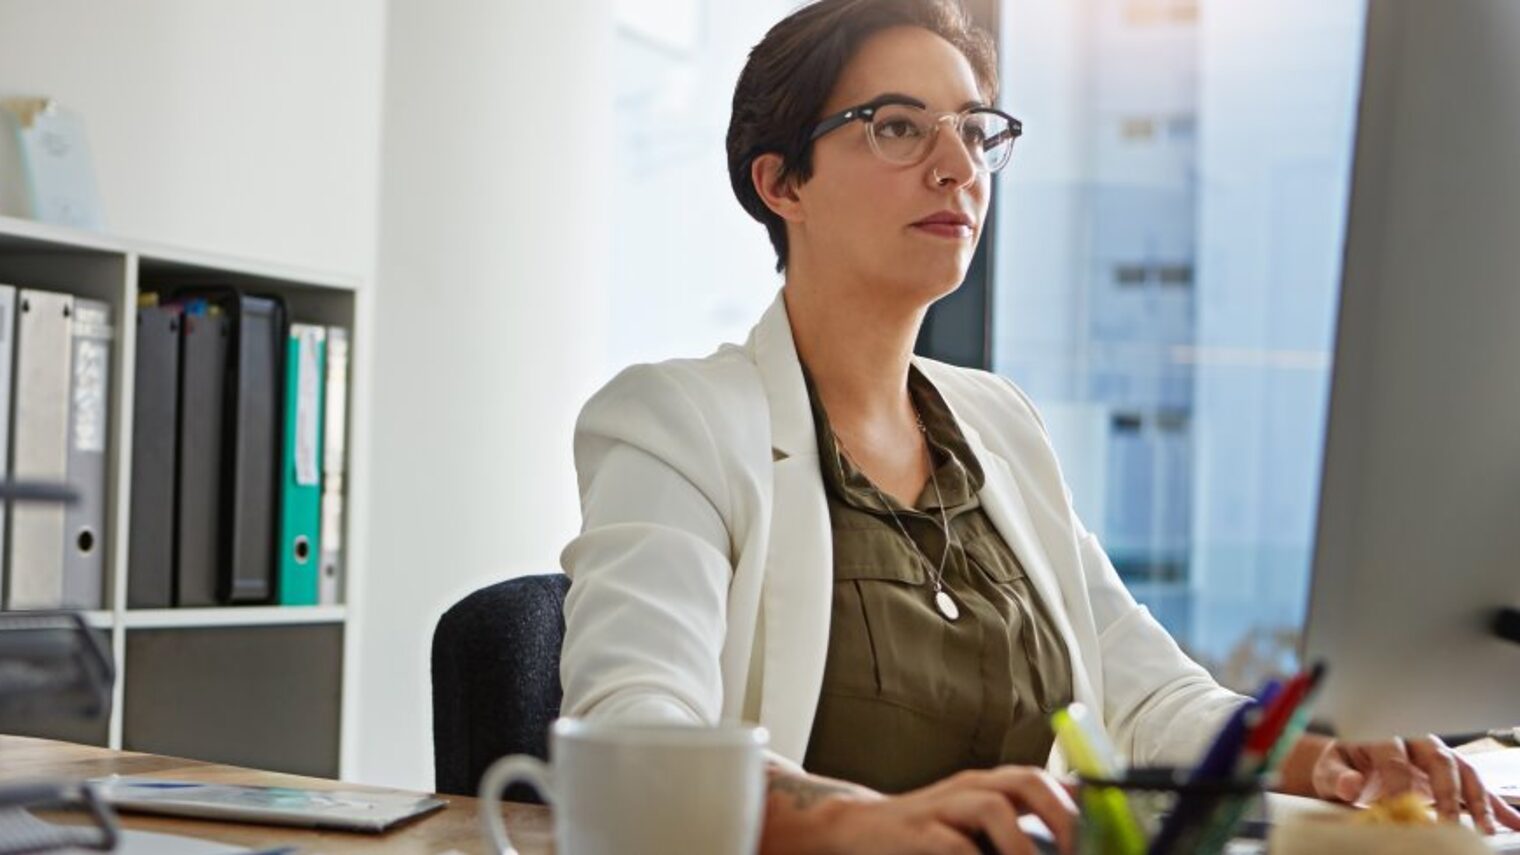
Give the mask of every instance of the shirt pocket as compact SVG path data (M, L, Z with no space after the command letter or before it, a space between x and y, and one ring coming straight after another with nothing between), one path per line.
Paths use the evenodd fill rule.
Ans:
M995 529L991 529L972 536L965 543L965 550L970 563L990 580L999 583L1011 583L1026 579L1026 574L1020 561Z
M967 556L974 568L979 568L989 583L995 600L994 607L1004 614L1007 621L1016 683L1027 685L1036 708L1045 715L1069 703L1072 698L1071 664L1069 654L1052 621L1048 605L1041 601L1018 558L994 528L973 538L966 543Z
M899 682L892 673L901 666L892 660L892 634L898 632L901 622L897 613L905 606L900 601L905 591L927 585L927 576L922 563L896 531L864 529L847 531L848 547L836 552L838 562L834 569L834 597L829 654L824 683L825 691L879 698L885 689Z
M856 692L869 688L872 696L938 719L951 711L972 709L976 702L965 675L975 673L977 628L964 614L959 622L947 622L932 606L928 571L922 559L899 533L884 528L869 535L874 548L851 550L835 569L836 605L847 598L854 608L848 615L836 608L836 615L862 652L860 673L869 675L869 685L862 679L842 680L826 685L826 691Z

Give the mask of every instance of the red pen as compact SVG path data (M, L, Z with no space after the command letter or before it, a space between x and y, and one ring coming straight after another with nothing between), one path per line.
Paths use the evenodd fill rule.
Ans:
M1324 672L1323 663L1316 663L1310 670L1301 672L1292 679L1268 708L1257 727L1249 734L1237 768L1243 773L1253 774L1261 768L1295 712L1312 689L1318 684Z

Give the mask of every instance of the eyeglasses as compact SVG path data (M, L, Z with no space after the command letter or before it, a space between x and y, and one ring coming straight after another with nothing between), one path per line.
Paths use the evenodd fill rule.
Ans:
M924 104L906 96L891 94L825 117L816 124L809 138L810 142L853 121L865 121L868 143L877 156L891 164L907 166L923 162L932 150L940 128L949 122L980 172L994 173L1002 169L1009 160L1014 141L1022 134L1022 122L995 108L976 106L953 113L933 114Z

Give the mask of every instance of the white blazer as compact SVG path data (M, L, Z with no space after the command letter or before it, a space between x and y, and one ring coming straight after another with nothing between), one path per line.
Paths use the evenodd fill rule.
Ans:
M779 294L743 346L725 345L709 357L630 367L588 401L578 419L574 448L583 514L583 531L562 551L561 564L573 581L565 606L566 633L561 664L564 715L646 722L716 723L725 718L761 723L770 731L772 757L800 764L806 752L819 696L829 637L832 585L832 539L811 409L784 302ZM1070 651L1075 698L1100 714L1117 747L1135 764L1192 763L1242 697L1220 687L1129 594L1099 544L1077 519L1044 426L1028 398L1012 383L995 375L915 357L914 364L936 385L987 476L979 497L993 523L1017 555ZM1066 765L1053 751L1051 769Z

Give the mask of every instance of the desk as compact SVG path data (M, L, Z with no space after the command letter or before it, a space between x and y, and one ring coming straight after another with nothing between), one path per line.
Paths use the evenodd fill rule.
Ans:
M404 855L487 852L478 834L477 799L446 795L448 807L381 835L301 829L130 814L121 814L123 828L177 834L252 848L286 844L299 846L302 853L398 853ZM45 778L86 779L115 773L223 783L327 789L372 789L333 781L132 752L125 752L32 738L0 735L0 782ZM550 812L542 806L508 803L505 818L522 855L550 855L553 851Z

